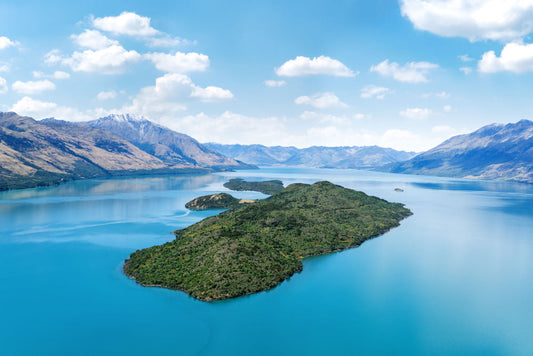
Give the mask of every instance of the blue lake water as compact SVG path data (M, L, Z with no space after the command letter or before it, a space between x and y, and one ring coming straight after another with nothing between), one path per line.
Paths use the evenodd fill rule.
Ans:
M352 170L270 168L199 176L87 180L72 182L60 186L0 193L0 355L377 355L533 355L533 185L387 174ZM171 231L187 226L217 212L188 212L183 205L196 196L227 190L221 186L230 177L280 179L287 183L326 180L390 200L405 203L414 213L397 228L352 250L305 260L303 271L270 291L222 302L208 303L197 301L178 291L142 287L122 274L122 262L135 250L172 240ZM257 198L264 195L251 192L232 192L236 197ZM394 192L395 187L405 189L403 193Z

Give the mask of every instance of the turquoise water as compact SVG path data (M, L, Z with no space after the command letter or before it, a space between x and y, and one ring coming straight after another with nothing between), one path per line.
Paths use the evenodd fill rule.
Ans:
M352 170L286 169L244 171L201 176L116 179L77 181L54 187L0 193L0 355L333 355L533 355L533 186L528 185L387 174ZM227 190L221 186L226 179L235 176L253 179L281 179L285 183L327 180L391 200L405 203L414 213L397 228L352 250L305 260L303 271L271 291L227 301L212 303L199 302L181 292L139 286L121 273L122 262L133 250L172 240L171 231L187 226L215 212L187 212L184 203L197 196ZM237 197L256 198L264 195L250 192L234 192ZM396 187L404 188L404 193L393 192Z

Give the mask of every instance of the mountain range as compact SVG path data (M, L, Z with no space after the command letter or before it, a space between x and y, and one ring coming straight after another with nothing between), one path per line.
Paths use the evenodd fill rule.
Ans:
M208 171L251 167L203 147L196 140L144 120L125 115L118 115L87 123L76 123L52 119L38 121L9 112L0 114L0 190L52 185L68 180L130 174L193 172L210 172ZM161 143L156 143L157 135L161 135ZM110 126L110 130L103 129L105 125ZM114 133L119 131L123 127L121 135ZM140 131L135 135L134 130Z
M227 145L214 143L202 144L190 137L161 126L141 117L130 115L112 115L92 121L80 123L49 119L39 121L10 112L0 113L0 190L50 185L74 179L133 174L150 174L196 172L206 172L244 168L255 168L254 164L264 166L280 166L375 169L397 173L434 175L467 178L508 180L533 183L533 122L526 120L504 125L494 124L486 126L472 133L453 137L432 149L419 154L374 146L358 147L327 147L315 146L306 148L254 145Z
M385 166L383 170L396 173L419 174L481 179L488 179L509 180L522 182L533 183L533 122L528 120L522 120L516 123L504 124L494 124L483 127L469 134L454 136L432 149L406 161Z
M375 146L330 147L314 146L307 148L286 147L278 146L271 147L260 145L228 145L213 143L206 143L205 146L226 156L249 163L261 166L288 166L305 167L328 168L356 168L363 169L379 167L387 164L399 162L407 160L415 156L415 152L398 151L390 148L386 148Z

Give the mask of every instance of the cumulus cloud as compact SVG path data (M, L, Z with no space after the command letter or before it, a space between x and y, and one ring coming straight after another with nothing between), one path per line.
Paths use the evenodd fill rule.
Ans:
M533 44L509 43L503 49L499 57L492 51L484 53L481 59L478 63L478 68L480 72L487 73L492 73L506 71L517 73L521 73L531 71L533 71Z
M8 87L7 82L4 78L0 77L0 94L3 94L7 92L8 91Z
M443 99L449 98L450 96L450 94L445 91L440 91L442 92L434 92L422 94L422 98L429 98L433 97Z
M63 59L58 49L54 49L52 50L51 50L45 54L43 59L46 64L52 65L60 63Z
M33 71L32 73L35 79L36 78L43 78L62 79L66 79L70 78L70 74L66 72L62 71L55 71L54 73L50 74L46 74L40 71Z
M278 80L265 80L264 83L266 86L271 87L281 87L285 85L286 85L286 81L282 80L276 81Z
M46 79L47 80L31 81L23 82L21 81L17 81L12 84L12 89L16 92L29 95L33 94L37 94L45 91L54 90L56 87L54 83Z
M389 89L389 88L376 86L374 85L367 85L369 86L365 86L361 91L361 95L360 93L361 98L369 99L373 98L380 99L384 99L386 95L387 95L393 92Z
M71 35L71 39L77 44L82 47L89 48L89 49L98 50L106 48L115 45L119 45L119 42L111 39L107 37L100 32L96 30L90 30L86 29L84 32L78 35Z
M0 50L10 47L18 45L18 43L19 42L10 40L9 38L4 36L0 36Z
M63 58L59 57L57 53L53 53L46 59L50 62L57 62L57 56L62 64L67 65L74 71L87 72L95 72L103 74L116 74L123 73L128 63L136 62L141 59L141 55L133 50L128 51L119 45L113 45L109 47L97 50L86 50L82 52L75 52L69 57Z
M112 90L113 91L103 91L98 93L97 95L97 99L102 101L112 99L116 97L117 95L117 93L116 92Z
M438 68L437 64L426 62L409 62L402 66L395 62L391 62L391 64L388 59L378 64L372 66L370 70L386 77L391 77L400 82L413 83L422 83L428 81L427 76L430 70Z
M466 75L469 75L473 70L472 68L468 67L462 67L458 69Z
M173 37L169 35L165 34L163 34L159 36L161 37L155 37L149 38L147 44L151 47L175 47L179 45L186 44L193 44L196 42L192 42L178 37Z
M278 76L286 76L290 77L314 75L328 75L342 77L353 77L358 75L341 62L335 59L323 55L319 57L311 58L302 56L298 56L294 59L288 61L284 63L278 68L274 70Z
M326 92L328 93L318 93L312 96L301 96L295 99L294 102L299 105L309 105L313 107L321 109L334 108L340 108L347 107L346 103L341 102L339 98L333 93Z
M427 118L432 114L432 110L431 109L423 108L407 108L407 109L400 111L400 115L407 118L415 120L422 120Z
M466 54L463 55L459 55L458 58L463 62L469 62L475 60L468 55Z
M158 117L173 116L186 109L188 103L193 101L212 102L228 100L233 99L233 94L228 90L212 86L204 88L195 85L189 77L183 74L175 73L169 73L156 79L155 85L142 88L129 105L124 106L121 111L143 115L149 117Z
M224 89L217 87L213 86L209 86L205 88L200 88L202 87L195 86L190 96L192 98L196 98L204 102L215 102L229 100L234 98L234 96L230 90Z
M135 13L126 11L117 16L111 16L100 18L93 18L92 23L94 27L100 30L120 35L141 36L151 36L156 35L160 32L150 26L151 19L148 17L141 16Z
M187 53L177 52L173 55L164 53L149 53L144 55L145 58L153 62L156 68L164 72L175 73L185 73L195 71L204 71L209 67L210 63L209 57L206 55L193 52Z
M87 121L95 118L94 116L80 111L76 109L58 105L58 104L51 102L46 102L33 99L27 96L25 96L12 106L10 110L16 112L21 115L29 116L38 119L53 117L58 119L72 121Z
M402 15L408 18L417 29L424 30L445 37L463 37L473 41L488 39L505 41L519 39L530 33L533 29L533 0L454 0L450 1L436 0L401 0L401 9Z
M8 72L10 69L10 64L8 63L0 62L0 72Z

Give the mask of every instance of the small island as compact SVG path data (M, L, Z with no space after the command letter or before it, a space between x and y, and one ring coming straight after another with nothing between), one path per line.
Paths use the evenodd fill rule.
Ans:
M278 180L258 181L247 182L240 178L235 178L223 184L223 186L229 189L236 191L255 191L260 192L264 194L272 195L277 193L281 191L284 187L282 181Z
M400 188L395 188L394 191L399 192L404 192L404 190Z
M253 203L254 200L243 199L239 199L235 198L231 195L226 193L220 193L216 194L208 195L196 198L186 203L185 207L191 210L198 210L221 209L229 209L237 207L243 204Z
M162 245L135 251L125 262L123 272L144 286L157 286L184 291L193 297L203 301L211 301L232 298L271 289L303 268L302 261L306 257L335 252L359 246L365 241L380 235L397 226L401 220L412 214L403 204L393 203L327 182L323 181L312 184L292 184L273 196L247 205L237 207L205 219L184 229L176 231L176 239Z

